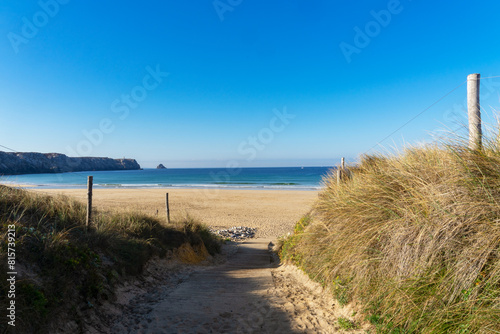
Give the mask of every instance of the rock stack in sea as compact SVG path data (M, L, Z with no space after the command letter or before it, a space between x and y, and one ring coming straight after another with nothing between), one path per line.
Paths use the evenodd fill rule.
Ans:
M225 229L219 230L212 229L212 232L222 237L223 238L228 238L232 240L233 241L242 241L249 238L253 238L255 235L257 229L255 228L248 227L242 226L238 226L240 227L233 227L229 229Z

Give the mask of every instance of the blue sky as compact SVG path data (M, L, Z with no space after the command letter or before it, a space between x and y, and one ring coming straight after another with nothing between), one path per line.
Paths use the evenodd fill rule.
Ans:
M130 1L95 3L72 0L6 1L0 3L0 145L19 151L58 152L70 155L122 157L136 158L143 167L153 167L160 162L169 167L225 167L228 163L240 166L303 166L336 165L342 156L354 160L465 80L469 73L480 73L484 77L500 75L500 52L498 16L500 3L496 1L431 2L422 0L355 1L299 0L266 1L260 0ZM462 86L382 143L373 152L431 140L431 134L446 128L457 129L457 122L466 121L465 107L466 85ZM486 122L493 123L494 110L500 110L500 78L483 79L481 101Z

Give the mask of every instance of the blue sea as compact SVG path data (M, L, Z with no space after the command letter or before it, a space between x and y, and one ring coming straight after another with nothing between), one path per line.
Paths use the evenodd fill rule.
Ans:
M277 167L275 168L242 168L235 170L220 168L165 169L148 169L129 171L100 171L65 173L17 175L0 177L0 183L9 184L18 184L35 188L68 188L72 189L85 188L87 183L87 176L92 175L94 180L94 187L99 188L188 188L257 189L296 190L320 190L323 176L327 174L331 167Z

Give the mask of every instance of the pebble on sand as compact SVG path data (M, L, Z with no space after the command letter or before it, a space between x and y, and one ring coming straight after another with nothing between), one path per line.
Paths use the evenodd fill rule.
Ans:
M249 238L253 238L254 237L257 230L256 228L247 227L243 226L238 226L240 227L233 227L229 229L224 229L220 230L212 229L212 232L224 238L228 238L232 240L233 241L241 241Z

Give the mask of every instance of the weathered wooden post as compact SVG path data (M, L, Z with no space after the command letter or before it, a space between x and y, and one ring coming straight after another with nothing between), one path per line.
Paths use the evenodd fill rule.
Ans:
M345 167L345 160L343 156L341 159L341 163L339 167L337 169L337 184L339 185L343 178L344 171Z
M89 229L91 221L92 215L92 194L93 180L93 176L88 176L87 191L87 211L86 226L87 230Z
M166 208L167 220L170 225L170 218L169 201L169 195L170 194L166 193Z
M467 98L468 110L469 132L469 148L476 151L481 150L482 146L482 133L481 124L480 103L479 99L480 83L480 74L468 74L467 81Z

